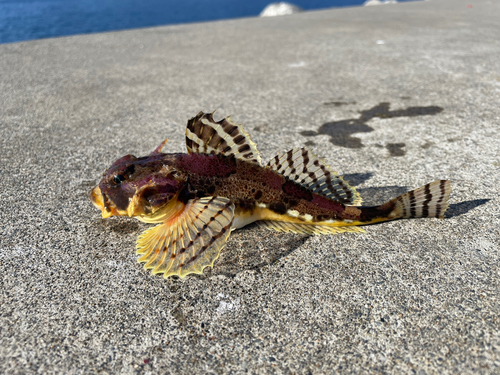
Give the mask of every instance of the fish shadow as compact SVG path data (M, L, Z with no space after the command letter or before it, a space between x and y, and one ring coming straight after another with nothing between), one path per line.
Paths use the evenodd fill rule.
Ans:
M407 192L411 189L405 186L399 186L393 185L395 186L373 187L358 189L357 190L363 200L362 203L363 206L374 206L382 204Z
M262 268L270 265L287 256L305 243L310 236L305 234L285 233L281 233L262 228L253 224L240 231L233 232L221 254L214 268L209 271L204 273L206 277L221 275L232 278L244 270L253 270L260 273Z
M139 233L142 227L141 224L135 221L125 220L129 218L115 218L111 219L99 219L97 228L103 232L106 232L110 230L117 233L124 234Z
M347 182L348 182L350 186L357 186L365 182L371 178L372 176L373 178L374 173L369 172L367 173L360 173L346 174L342 175L343 180Z
M448 218L460 216L468 212L473 209L482 205L490 201L492 199L476 199L478 200L474 200L462 202L454 204L450 204L448 209L445 215L446 218Z

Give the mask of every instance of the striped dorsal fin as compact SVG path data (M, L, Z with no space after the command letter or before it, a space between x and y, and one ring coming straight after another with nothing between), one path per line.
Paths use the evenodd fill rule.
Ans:
M236 158L261 165L261 158L255 143L251 141L250 136L243 130L242 125L234 123L229 116L216 123L213 118L213 113L206 113L200 112L198 115L188 121L186 132L186 142L188 153L213 154L221 154L227 156L235 155Z
M305 148L293 149L285 153L276 156L270 160L267 166L293 181L303 186L314 193L321 195L329 199L348 205L360 205L362 200L358 192L332 170L320 159Z
M165 278L174 275L182 277L192 273L202 274L205 267L213 265L225 244L230 233L234 214L234 205L229 199L221 197L206 197L190 200L184 206L179 202L181 206L161 224L147 230L140 235L137 241L137 254L142 255L137 261L146 262L144 269L152 269L153 274L164 274Z

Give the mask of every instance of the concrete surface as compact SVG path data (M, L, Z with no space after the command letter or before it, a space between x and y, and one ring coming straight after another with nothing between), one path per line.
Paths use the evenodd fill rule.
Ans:
M407 374L500 373L499 269L500 99L500 2L444 0L302 13L285 17L236 20L34 41L0 46L0 360L1 373L172 373L403 373ZM307 144L356 185L368 203L376 203L440 177L454 180L448 219L407 220L371 226L366 233L318 237L274 233L253 226L234 233L215 268L201 276L164 280L143 270L134 253L136 236L147 226L128 219L102 219L86 196L111 161L128 153L144 156L169 136L168 151L183 152L185 121L200 111L216 110L219 117L231 114L234 120L243 123L267 161L279 151Z

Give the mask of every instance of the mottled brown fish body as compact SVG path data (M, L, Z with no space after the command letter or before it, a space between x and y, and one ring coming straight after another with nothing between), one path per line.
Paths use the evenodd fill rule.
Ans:
M297 222L310 223L323 222L329 220L341 221L348 220L345 225L351 225L351 221L368 222L376 218L387 217L394 207L394 203L376 207L351 207L324 197L310 191L294 181L288 179L267 167L263 167L246 161L219 155L189 154L178 154L174 163L176 169L188 176L189 188L202 196L223 196L229 198L235 205L238 212L252 213L265 208L274 213L273 220L279 215L286 215L290 211L299 213L291 218L299 218ZM265 219L267 215L260 213L261 220Z

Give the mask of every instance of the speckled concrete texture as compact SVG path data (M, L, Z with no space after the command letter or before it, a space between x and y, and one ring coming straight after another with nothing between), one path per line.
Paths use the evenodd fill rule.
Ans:
M439 0L382 6L336 9L272 18L259 18L175 26L0 45L0 372L9 374L40 373L157 373L182 374L207 373L376 373L413 374L500 373L499 269L500 179L500 2L484 1ZM146 155L168 136L167 152L184 152L185 122L199 111L214 111L219 118L228 115L245 126L267 161L279 151L307 145L356 186L367 203L376 204L436 179L452 179L453 191L447 218L398 221L368 227L366 233L316 237L276 233L251 226L233 233L216 266L201 276L165 280L144 270L136 261L135 239L148 226L127 218L102 219L86 196L109 164L125 154Z

